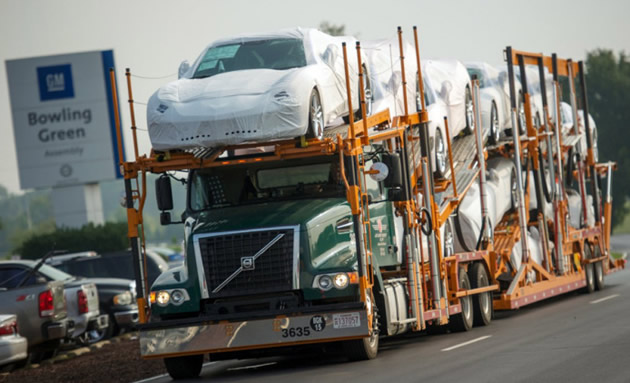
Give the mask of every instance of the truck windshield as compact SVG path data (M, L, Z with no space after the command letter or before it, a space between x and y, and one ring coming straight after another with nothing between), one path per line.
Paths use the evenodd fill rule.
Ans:
M192 173L189 194L189 206L191 210L196 211L278 200L289 199L344 197L344 189L340 182L337 161L330 161L305 164L292 163L288 161L280 166L276 163L272 164L251 164L240 166L229 166L198 170Z
M213 76L219 73L251 69L270 69L283 70L306 66L306 59L304 51L303 41L299 39L271 39L228 44L209 48L205 53L192 78L203 78Z

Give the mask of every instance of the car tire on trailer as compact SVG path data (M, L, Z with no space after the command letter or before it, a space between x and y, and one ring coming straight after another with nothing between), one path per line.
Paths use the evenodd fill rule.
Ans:
M467 84L465 91L465 119L466 125L465 130L468 134L472 134L474 129L474 109L471 90Z
M519 93L518 110L517 119L518 131L520 136L524 135L526 132L526 123L525 108L522 93Z
M451 331L458 332L468 331L473 327L474 315L471 296L460 297L459 299L461 306L461 313L451 316L450 327ZM471 289L471 284L465 269L460 268L458 272L458 283L459 289L466 290Z
M172 379L176 380L187 379L192 379L198 377L201 371L204 358L204 354L199 355L192 355L179 357L167 358L164 359L164 363L167 370Z
M595 289L594 263L588 263L584 265L584 269L586 281L586 285L583 290L583 292L588 293L592 293ZM592 259L593 252L592 251L592 247L590 243L586 242L584 244L584 259L588 260Z
M494 101L492 103L490 117L489 143L492 145L496 145L500 140L501 130L499 124L498 112L497 107Z
M476 326L485 326L491 323L493 306L492 294L490 291L485 293L477 294L472 296L474 324ZM468 272L469 277L472 289L489 286L489 281L487 273L482 263L476 261L471 267Z
M434 152L435 164L434 175L438 178L442 178L445 176L447 165L447 153L446 144L440 128L436 128L434 140L435 142Z
M311 93L309 100L308 128L307 133L307 138L316 138L320 140L323 139L324 133L324 115L320 96L318 91L314 88Z

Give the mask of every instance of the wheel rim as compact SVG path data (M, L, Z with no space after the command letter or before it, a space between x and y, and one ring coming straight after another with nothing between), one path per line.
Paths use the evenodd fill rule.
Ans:
M366 68L364 67L363 71L364 75L364 82L363 80L364 87L363 91L364 91L365 102L366 116L370 116L372 112L372 99L371 86L367 72Z
M311 99L311 108L310 112L311 120L311 124L313 131L314 136L321 139L323 136L323 129L324 125L323 118L323 113L320 101L319 96L315 93Z
M474 115L474 110L473 106L472 97L470 93L470 91L467 87L466 100L466 119L467 127L469 127L472 131L473 127Z
M490 134L492 134L493 139L496 144L499 140L500 136L499 125L498 114L496 110L496 106L493 104L491 112L492 116L491 117L491 130Z
M444 232L444 244L443 257L447 257L451 256L454 252L454 239L452 227L452 222L451 218L449 218L446 224Z
M521 101L519 105L519 123L520 121L519 133L524 133L525 131L526 122L524 105L522 101Z
M440 130L438 129L435 134L436 144L435 152L437 171L442 175L444 175L446 168L446 158L445 147L443 139Z
M516 175L516 171L517 170L513 169L511 177L511 190L512 206L515 208L517 205L517 188Z

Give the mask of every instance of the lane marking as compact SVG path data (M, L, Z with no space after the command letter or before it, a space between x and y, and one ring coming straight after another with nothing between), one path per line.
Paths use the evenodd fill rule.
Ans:
M598 299L590 302L590 304L596 304L605 301L615 298L619 296L619 294L615 294L602 298Z
M486 335L488 336L483 336L466 342L462 343L446 348L445 348L440 351L449 351L478 342L489 338L493 335Z
M266 366L274 365L278 363L276 362L268 362L270 363L266 363L255 365L245 366L241 367L229 368L226 370L231 371L236 371L241 370L254 369Z

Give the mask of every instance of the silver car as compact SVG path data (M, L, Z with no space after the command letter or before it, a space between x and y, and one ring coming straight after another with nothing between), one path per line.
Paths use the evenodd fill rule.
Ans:
M25 361L27 357L27 348L28 346L27 339L21 336L18 331L17 316L12 314L2 314L0 317L0 366L4 366L10 364L16 364Z

